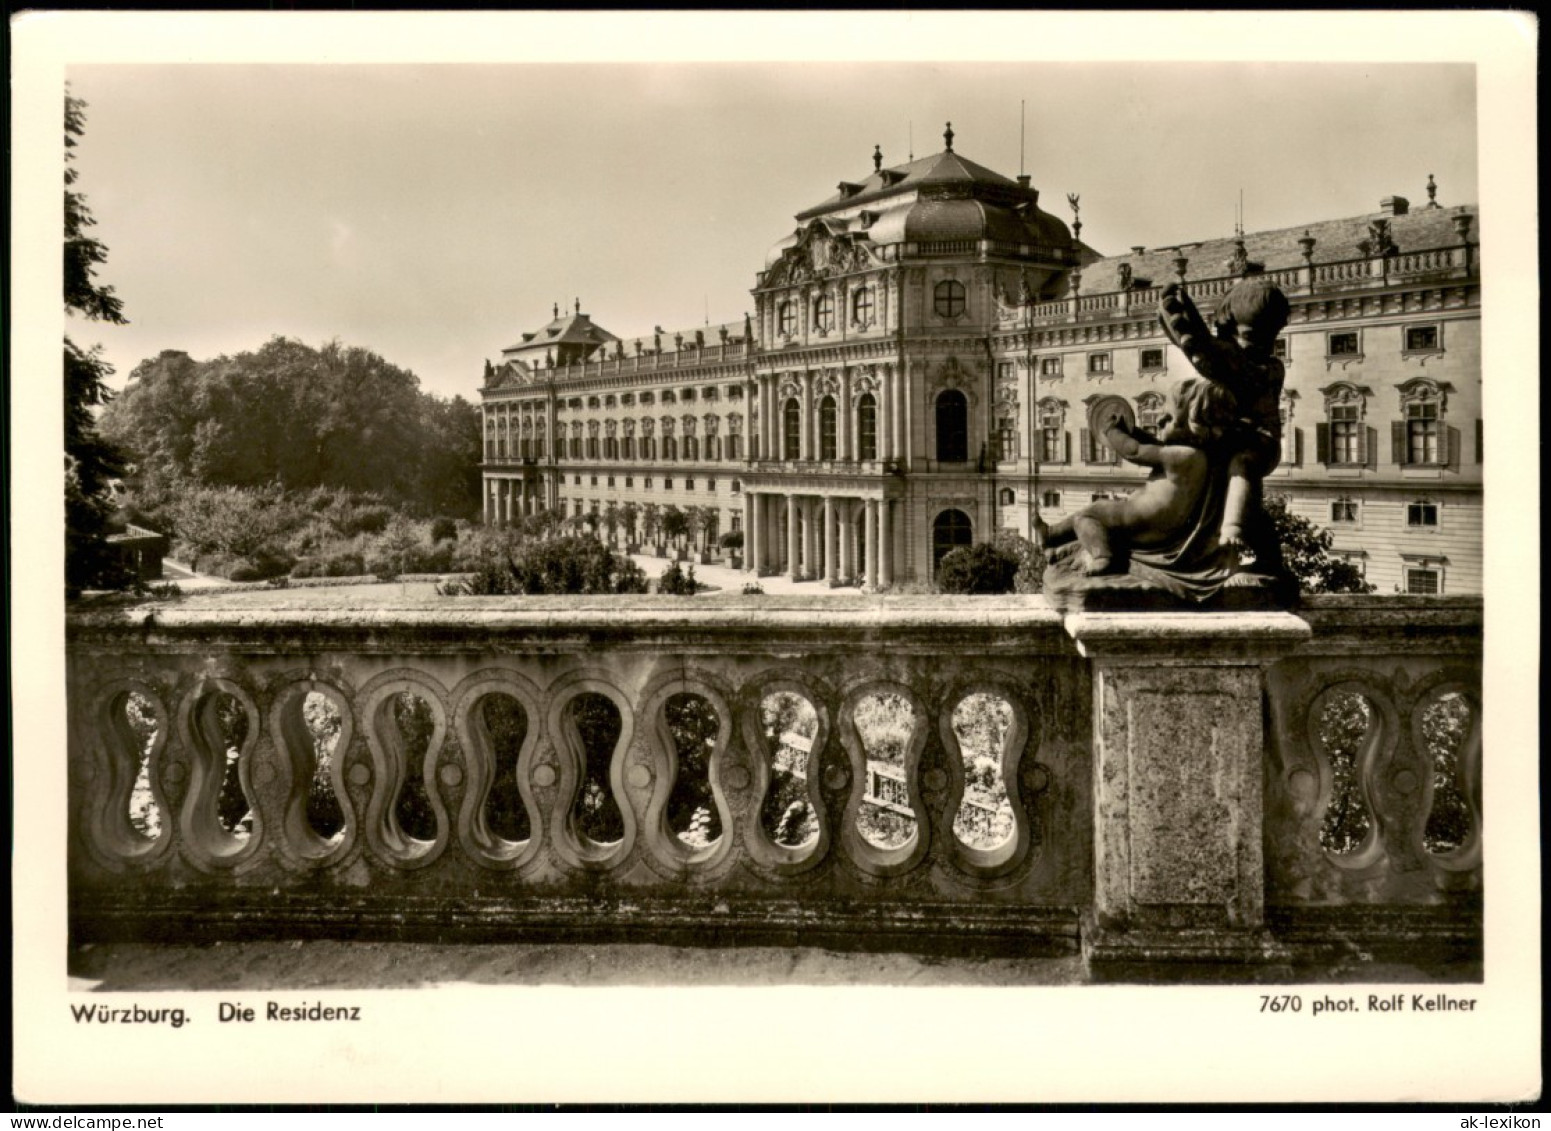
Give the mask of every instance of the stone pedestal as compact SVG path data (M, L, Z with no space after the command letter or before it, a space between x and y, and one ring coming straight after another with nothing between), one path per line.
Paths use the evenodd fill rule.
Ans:
M1262 792L1266 744L1263 667L1311 636L1308 624L1289 613L1135 613L1070 614L1064 621L1080 652L1092 662L1094 704L1095 898L1084 946L1093 971L1133 979L1166 979L1173 964L1209 966L1276 960L1278 953L1263 926Z

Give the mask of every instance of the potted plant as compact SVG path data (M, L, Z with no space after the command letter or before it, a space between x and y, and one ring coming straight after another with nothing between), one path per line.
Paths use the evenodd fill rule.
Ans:
M683 547L681 539L689 532L689 516L677 506L670 504L662 514L662 528L664 535L674 544L674 561L687 561L688 553Z
M662 530L662 511L658 503L646 503L643 509L642 520L647 541L652 544L654 555L660 557L665 556L664 546L661 538Z
M618 509L625 533L626 554L635 554L640 552L640 544L637 523L641 513L641 507L635 501L627 501Z
M744 533L740 530L735 530L722 535L719 540L719 544L725 555L728 565L734 569L741 569L743 562Z

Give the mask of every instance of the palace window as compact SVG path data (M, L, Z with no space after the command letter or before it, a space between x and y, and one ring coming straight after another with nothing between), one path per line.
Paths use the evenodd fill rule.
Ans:
M1009 415L998 418L995 436L995 450L994 457L999 463L1018 459L1018 447L1017 432L1014 419Z
M717 479L714 477L708 477L706 485L706 490L714 492L717 488Z
M866 326L872 322L875 302L871 287L863 287L854 293L852 301L852 310L853 322L860 326Z
M598 486L598 475L591 475L590 478L589 486L594 487Z
M1096 352L1088 355L1088 371L1090 375L1106 375L1112 372L1111 354L1107 352Z
M736 433L732 433L727 437L726 444L726 458L736 460L741 458L740 445L741 436Z
M1273 343L1272 352L1272 356L1281 361L1286 362L1289 356L1289 348L1287 339L1283 336L1278 336Z
M935 407L936 441L936 457L939 462L950 463L967 461L969 457L968 448L968 402L963 392L949 389L938 395Z
M590 437L587 441L587 458L594 460L599 459L599 441L597 437Z
M731 491L733 494L737 494L741 492L741 481L734 479L731 484Z
M1440 570L1421 566L1408 566L1405 570L1405 592L1411 595L1439 595L1442 591L1442 579Z
M819 332L827 333L833 330L835 318L834 299L829 293L823 293L816 299L814 309L815 325Z
M1069 463L1069 454L1063 429L1064 414L1059 402L1044 402L1039 408L1040 446L1040 461L1047 463Z
M796 311L793 303L788 301L779 304L777 317L778 325L778 332L783 336L790 336L795 333L796 325Z
M721 442L719 437L713 435L706 437L705 446L705 458L708 460L719 460L721 457Z
M1360 346L1358 333L1354 331L1329 333L1327 337L1327 357L1355 357L1360 356Z
M858 458L862 460L877 460L877 402L873 394L867 393L860 398L857 405Z
M1041 500L1041 505L1050 508L1060 508L1062 504L1062 493L1058 490L1047 490L1042 493Z
M1011 361L1002 361L997 363L997 376L998 382L1004 384L1015 380L1014 365Z
M676 461L678 457L677 452L677 442L675 437L670 435L662 437L662 449L661 458L665 461Z
M650 436L643 436L640 442L640 458L647 460L653 460L656 458L655 451L655 439Z
M582 481L580 474L573 475L573 486L580 486Z
M934 289L934 311L941 318L954 319L963 315L966 305L966 293L963 283L950 279L937 283Z
M1407 527L1415 529L1436 529L1439 524L1439 506L1434 502L1424 500L1411 502L1407 506Z
M666 405L676 404L676 394L671 390L664 390L661 395L661 404Z
M1369 430L1364 422L1367 389L1341 383L1324 390L1326 419L1316 425L1316 459L1329 467L1366 467L1370 457L1368 437Z
M635 445L634 437L630 436L625 436L622 442L622 458L628 460L636 458L634 449Z
M1436 323L1427 325L1410 326L1405 329L1404 344L1404 352L1437 352L1440 348L1440 331Z
M1147 393L1137 398L1137 424L1140 429L1155 435L1159 427L1159 423L1164 411L1164 400L1160 395L1153 393Z
M654 487L654 479L651 475L644 477L644 488L649 490Z
M695 479L691 477L685 479L685 491L691 491L695 490Z
M597 409L601 407L601 402L599 397L595 396L591 396L587 398L587 407L590 409Z
M628 489L632 489L634 485L633 480L633 476L625 476L625 487Z
M683 440L683 458L687 461L694 461L699 458L698 451L698 439L694 436L685 436Z
M1344 497L1332 501L1330 508L1330 520L1332 524L1354 524L1358 522L1359 504L1357 500L1349 497Z
M1114 465L1120 463L1120 458L1105 442L1100 433L1083 428L1082 437L1085 463L1096 465Z
M1164 370L1165 352L1162 348L1145 348L1140 351L1140 369L1144 372L1155 372Z
M1416 379L1401 387L1401 404L1403 419L1392 422L1392 444L1394 461L1401 466L1420 467L1442 467L1451 463L1454 455L1451 431L1444 423L1444 388L1427 379Z
M820 460L832 460L837 458L837 410L834 396L825 396L820 405Z
M1014 506L1016 503L1016 494L1014 490L1010 488L1002 488L999 493L999 505L1006 507Z
M572 437L570 443L570 456L573 460L582 458L582 446L583 442L580 437Z
M801 458L801 445L800 424L801 410L797 398L789 398L783 410L783 458L787 460L797 460Z
M1041 358L1040 363L1040 375L1045 377L1058 378L1062 376L1062 359L1059 355Z
M674 490L674 481L672 477L665 477L664 482L664 490Z

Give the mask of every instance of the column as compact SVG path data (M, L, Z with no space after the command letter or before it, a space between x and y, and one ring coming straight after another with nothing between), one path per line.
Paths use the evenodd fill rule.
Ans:
M893 580L892 545L892 532L890 520L890 500L884 498L879 501L878 510L878 562L879 586L884 587L890 586Z
M878 398L876 424L876 441L879 460L891 460L894 456L892 445L892 429L890 423L892 416L892 365L885 364L880 367L881 378L878 383Z
M786 497L787 537L787 568L790 578L794 581L800 580L799 551L799 516L796 496L789 493Z
M806 497L802 501L801 531L802 535L802 562L801 575L803 579L815 579L819 576L816 569L817 553L816 523L814 512L813 499Z
M854 500L844 500L839 502L839 524L838 571L841 582L849 582L854 580L855 543Z
M1263 784L1267 739L1263 711L1265 668L1310 637L1309 624L1286 612L1238 613L1220 620L1166 613L1097 613L1069 611L1064 624L1092 668L1095 843L1095 902L1089 931L1091 963L1115 969L1172 962L1266 961L1282 957L1264 925Z
M823 500L823 549L822 554L825 580L832 587L839 584L838 556L836 544L838 531L837 524L836 501L831 495L824 495Z
M879 577L878 566L879 562L877 533L878 525L878 499L865 499L864 525L865 580L868 587L875 590L879 587Z
M758 576L759 565L757 555L759 544L757 516L759 509L759 496L751 492L745 495L743 524L745 544L744 549L745 568Z
M814 405L813 384L813 374L811 370L805 370L802 375L801 424L801 458L806 461L816 460L817 452L815 430L813 426Z
M892 367L891 380L893 391L891 397L891 416L892 446L895 459L907 460L905 420L908 414L908 394L902 368Z
M853 458L854 446L852 431L853 425L853 412L851 378L852 368L848 366L842 368L841 377L839 408L837 426L837 457L842 460L849 460Z

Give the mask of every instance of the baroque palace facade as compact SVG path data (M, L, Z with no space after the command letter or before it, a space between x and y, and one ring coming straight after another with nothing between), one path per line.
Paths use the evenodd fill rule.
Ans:
M1048 521L1138 487L1147 472L1119 461L1087 427L1087 405L1110 393L1127 397L1144 428L1164 410L1169 386L1190 367L1164 337L1155 317L1162 287L1180 281L1206 313L1243 273L1264 270L1290 297L1293 316L1276 347L1285 364L1283 459L1266 483L1295 512L1332 531L1336 551L1356 563L1380 592L1479 593L1482 581L1482 453L1479 252L1472 206L1440 207L1430 177L1425 206L1387 197L1374 214L1105 257L1081 242L1080 231L1042 210L1028 176L1009 179L956 154L950 127L943 152L888 169L876 150L870 174L796 216L798 228L772 248L753 288L755 313L742 323L622 340L593 323L578 304L485 364L485 521L503 525L547 507L575 516L626 503L710 507L720 531L743 530L745 569L837 584L886 585L929 579L942 553L1007 528L1029 536L1035 512Z

